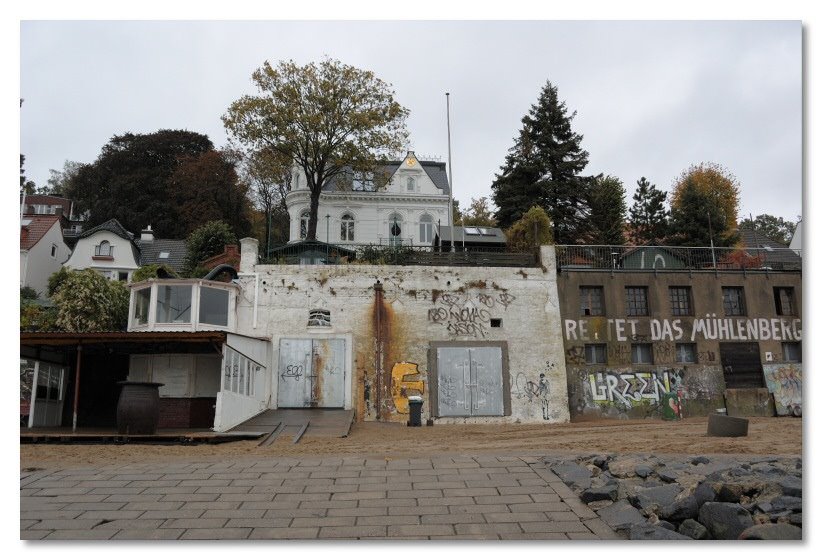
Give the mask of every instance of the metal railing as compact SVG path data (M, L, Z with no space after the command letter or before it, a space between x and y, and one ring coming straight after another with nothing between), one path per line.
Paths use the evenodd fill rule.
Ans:
M430 245L389 245L341 243L333 245L319 242L303 242L275 248L270 257L260 259L260 264L357 264L437 266L533 267L538 266L538 253L510 253L503 247L456 247L453 251L447 247L438 247Z
M802 265L801 252L785 248L760 249L754 248L648 246L562 245L557 245L556 250L557 266L559 270L746 270L801 271Z

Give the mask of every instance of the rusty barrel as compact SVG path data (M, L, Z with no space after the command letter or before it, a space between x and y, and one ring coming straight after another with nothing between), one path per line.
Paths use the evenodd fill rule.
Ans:
M118 402L116 416L118 434L129 434L148 435L156 433L159 421L159 388L164 383L123 381L118 383L122 387Z

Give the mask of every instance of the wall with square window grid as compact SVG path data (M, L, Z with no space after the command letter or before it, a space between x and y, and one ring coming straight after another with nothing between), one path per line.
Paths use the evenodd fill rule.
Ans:
M564 359L553 247L544 247L541 268L501 268L344 265L261 265L245 266L243 273L257 273L257 277L242 275L239 281L242 289L237 308L237 332L242 335L268 337L272 342L272 403L277 403L277 388L280 381L280 339L344 338L353 342L345 374L357 420L407 421L407 395L422 390L424 418L430 417L432 382L438 381L432 360L433 343L450 343L462 348L502 343L508 355L499 365L503 377L495 391L511 401L502 414L438 417L436 423L568 422L569 418ZM465 381L472 398L477 402L489 396L485 389ZM257 328L253 328L255 281L258 285ZM449 398L445 386L440 386L437 398ZM464 382L448 378L443 383Z
M571 419L594 417L643 418L649 416L700 416L725 407L726 376L744 373L746 383L760 387L775 387L772 372L792 372L791 382L801 381L801 273L753 272L608 272L569 270L559 272L558 281ZM736 363L733 346L752 345L758 348L759 360ZM776 409L796 411L796 405Z

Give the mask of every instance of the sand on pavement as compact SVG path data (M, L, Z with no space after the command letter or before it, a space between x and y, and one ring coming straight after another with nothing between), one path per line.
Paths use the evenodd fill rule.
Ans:
M88 465L127 464L162 461L212 460L216 461L283 456L349 456L389 458L459 454L493 454L513 452L530 455L584 453L590 452L615 453L774 455L802 455L802 420L797 418L750 418L748 437L722 438L706 436L707 418L691 418L680 421L648 420L617 420L559 424L436 425L412 428L401 424L374 423L355 423L347 438L322 438L306 435L295 445L290 436L282 435L273 445L260 447L257 440L195 445L93 444L21 444L21 468L56 468Z

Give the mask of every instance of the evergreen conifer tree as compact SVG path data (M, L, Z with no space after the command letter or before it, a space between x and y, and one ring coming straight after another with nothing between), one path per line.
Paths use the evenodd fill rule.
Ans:
M589 195L590 214L589 219L591 230L587 241L592 244L601 245L623 245L625 241L624 227L626 214L625 189L619 178L600 175L594 178Z
M629 221L632 231L632 242L641 245L656 245L668 235L669 213L665 207L665 201L667 197L667 193L658 189L645 178L641 177L637 182L638 187L633 196L634 203L631 207L629 213Z
M590 233L588 194L592 183L591 178L580 175L588 163L588 152L581 148L582 135L571 131L571 121L577 112L568 113L565 103L559 101L556 88L549 80L541 91L538 101L522 119L522 127L517 138L492 186L493 200L498 209L496 216L500 227L508 227L518 220L534 205L542 207L549 215L553 228L553 236L557 244L575 243L588 237Z

